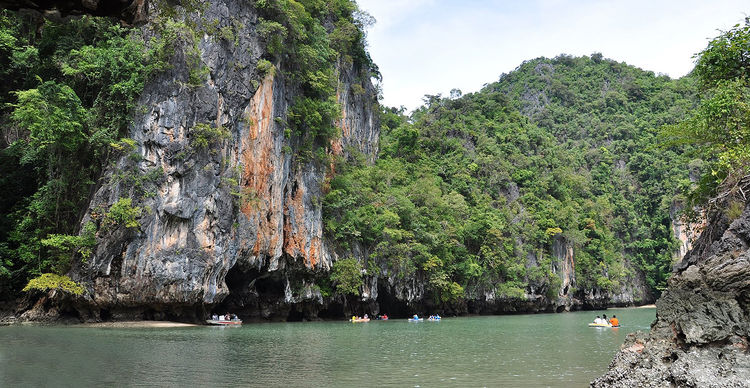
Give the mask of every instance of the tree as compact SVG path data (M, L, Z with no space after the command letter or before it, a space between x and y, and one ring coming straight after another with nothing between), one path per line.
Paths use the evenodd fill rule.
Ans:
M746 18L744 25L737 25L711 41L706 49L699 53L694 73L697 77L702 90L702 99L698 107L689 118L675 125L666 127L663 132L666 145L681 144L696 145L696 150L700 157L709 162L707 170L689 195L693 205L705 203L711 198L721 199L739 190L745 200L742 186L747 184L748 174L750 170L750 18Z

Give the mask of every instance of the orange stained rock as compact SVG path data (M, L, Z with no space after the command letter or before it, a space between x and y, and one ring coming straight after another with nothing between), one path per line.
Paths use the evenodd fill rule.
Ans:
M242 149L241 160L244 168L240 182L241 187L240 210L250 219L254 218L258 220L256 240L252 251L256 256L262 253L273 255L279 240L278 229L280 213L277 202L281 194L279 189L273 186L274 174L276 167L274 163L279 157L275 151L272 116L274 111L273 99L274 89L274 79L270 74L262 82L244 113L248 126L248 136L242 140ZM250 195L254 198L244 198Z
M320 237L311 237L309 245L307 245L306 238L310 233L307 229L304 222L305 207L303 201L305 192L304 187L300 185L294 194L289 193L286 199L286 203L284 211L284 252L293 257L302 256L307 267L312 268L319 262L320 243ZM294 218L295 229L292 224L292 217Z

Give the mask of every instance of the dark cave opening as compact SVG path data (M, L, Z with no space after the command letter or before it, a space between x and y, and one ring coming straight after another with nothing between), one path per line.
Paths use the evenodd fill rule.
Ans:
M229 269L225 278L229 293L225 299L212 307L209 315L231 313L235 314L243 320L248 319L288 319L285 311L279 311L272 307L283 303L285 286L280 273L275 271L271 272L263 271L256 268L248 268L240 265L236 265Z
M298 308L292 308L287 316L286 321L289 322L302 322L305 317L304 312L301 310L296 309Z
M329 302L325 309L319 310L318 317L325 320L336 320L340 319L345 316L344 305L338 302Z
M378 296L376 301L379 305L380 310L380 314L384 314L394 318L403 318L410 317L414 314L406 302L398 300L388 288L388 286L378 281Z

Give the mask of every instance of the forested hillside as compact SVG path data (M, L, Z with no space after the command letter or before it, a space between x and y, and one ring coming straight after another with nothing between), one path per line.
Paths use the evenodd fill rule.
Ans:
M0 293L12 299L33 279L38 290L62 289L75 297L81 319L102 319L123 306L122 316L138 317L165 311L181 319L198 317L206 309L230 309L253 317L299 319L389 309L404 314L413 309L487 313L589 308L651 301L665 287L678 247L672 227L682 208L691 207L681 194L705 168L688 146L657 134L685 117L694 106L697 87L690 76L677 81L595 55L532 59L475 94L425 97L424 105L408 115L401 109L378 107L370 79L378 74L366 51L363 28L372 21L349 0L244 2L229 0L218 2L155 3L146 25L129 30L108 19L84 17L57 23L5 11L0 14L0 71L7 82L0 86L0 190Z
M424 105L407 117L402 110L384 108L380 157L374 166L342 164L324 201L327 232L345 249L353 243L372 249L372 262L365 269L369 275L386 267L389 277L425 277L430 294L442 301L482 298L495 292L498 297L522 299L537 293L552 299L569 293L582 299L593 293L616 294L642 271L654 294L665 286L677 246L669 213L684 204L680 189L690 185L690 170L701 168L700 160L692 160L679 148L661 146L657 134L663 126L683 118L694 103L694 87L691 78L674 80L606 59L597 53L590 57L539 58L528 62L476 93L461 96L455 89L450 97L426 96ZM561 290L559 254L554 251L556 243L573 247L575 281L570 290Z

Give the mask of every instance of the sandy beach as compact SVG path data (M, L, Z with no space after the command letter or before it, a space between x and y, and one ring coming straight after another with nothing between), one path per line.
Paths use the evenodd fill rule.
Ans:
M121 321L118 322L84 323L76 326L86 327L109 328L166 328L189 327L199 326L194 324L166 321Z

